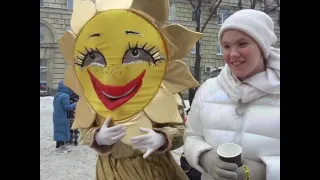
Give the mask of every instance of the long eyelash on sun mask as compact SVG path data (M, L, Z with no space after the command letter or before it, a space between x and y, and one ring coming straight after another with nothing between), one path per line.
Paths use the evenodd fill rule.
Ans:
M84 53L80 51L78 51L79 55L75 57L77 58L75 64L80 66L81 68L82 66L82 64L86 55L89 53L93 52L93 51L101 53L100 52L98 48L92 49L94 48L89 48L85 47L85 51L87 52Z
M158 61L165 59L164 58L159 52L161 51L155 46L153 46L150 48L147 47L148 43L142 44L144 45L139 45L139 41L138 43L137 41L135 45L133 45L129 43L128 44L129 49L134 48L140 48L144 50L153 58L155 64Z

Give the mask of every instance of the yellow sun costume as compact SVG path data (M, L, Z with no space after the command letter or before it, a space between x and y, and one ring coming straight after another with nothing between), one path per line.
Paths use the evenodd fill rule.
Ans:
M67 31L59 40L59 44L67 64L65 75L65 84L80 96L76 109L75 120L72 128L82 129L82 142L95 149L100 154L97 161L96 176L97 180L153 180L157 179L166 180L183 180L188 179L169 151L183 146L183 139L184 125L181 111L182 101L178 93L190 88L199 86L198 82L193 78L188 68L181 60L187 55L198 40L202 37L201 33L194 32L177 24L168 24L169 8L169 0L98 0L94 2L89 0L74 0L74 8L71 20L71 31ZM166 143L144 160L142 151L133 149L130 144L130 138L142 134L140 127L152 129L158 133L162 133L166 138ZM95 141L95 134L103 124L107 117L111 117L111 125L121 124L126 127L126 135L119 141L113 145L107 146L98 145Z

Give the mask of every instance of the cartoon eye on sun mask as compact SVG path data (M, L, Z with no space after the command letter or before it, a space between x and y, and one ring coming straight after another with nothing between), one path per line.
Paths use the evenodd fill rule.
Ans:
M126 128L126 136L120 140L127 145L131 137L143 134L139 131L139 127L152 128L152 123L179 123L183 121L179 113L176 100L174 94L190 88L199 86L198 82L193 78L187 67L181 60L187 55L198 40L202 37L201 33L194 32L177 24L167 24L169 8L169 0L155 0L151 1L145 0L96 0L95 3L89 0L75 0L71 23L72 32L68 30L58 42L67 64L65 75L65 84L80 96L76 109L75 121L72 128L89 128L94 122L98 126L102 125L107 117L111 116L112 124L123 124Z

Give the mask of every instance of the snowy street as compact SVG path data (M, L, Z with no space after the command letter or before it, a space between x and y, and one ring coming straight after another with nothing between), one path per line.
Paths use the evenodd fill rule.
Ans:
M53 110L52 103L53 97L40 97L40 179L43 180L95 180L95 165L97 153L88 147L86 146L73 146L71 152L65 155L55 155L53 152L55 148L55 143L53 140L53 133L52 114ZM180 155L182 152L182 147L172 152L174 156L179 164Z

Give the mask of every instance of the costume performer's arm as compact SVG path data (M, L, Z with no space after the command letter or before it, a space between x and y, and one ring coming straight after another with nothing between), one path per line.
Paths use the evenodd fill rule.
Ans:
M154 124L154 126L153 130L156 132L161 133L166 137L166 141L165 145L164 145L156 151L154 152L157 153L162 153L176 149L182 146L183 146L183 138L185 127L183 122L179 124ZM178 108L181 116L184 121L185 117L184 107L180 105L178 105Z
M158 133L162 133L165 137L166 139L166 143L160 148L154 153L162 153L176 149L182 146L183 144L183 138L184 130L185 128L183 124L168 124L163 127L155 128L153 128L154 131Z

